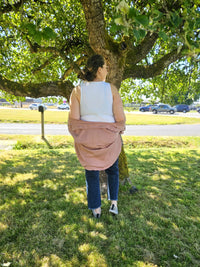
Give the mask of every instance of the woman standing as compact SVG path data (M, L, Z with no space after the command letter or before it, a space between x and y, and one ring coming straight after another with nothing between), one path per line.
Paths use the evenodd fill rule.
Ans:
M68 126L70 132L74 138L76 152L80 162L85 169L86 182L87 190L88 208L92 210L94 217L99 218L101 214L101 200L99 178L99 170L105 170L108 176L108 197L111 201L111 205L109 211L114 214L118 214L117 200L118 200L119 177L118 160L122 145L121 140L121 134L125 128L125 115L123 109L123 105L118 91L115 86L109 83L105 82L108 70L103 57L100 55L95 55L88 59L86 67L80 77L83 81L80 85L73 89L70 99L70 108Z

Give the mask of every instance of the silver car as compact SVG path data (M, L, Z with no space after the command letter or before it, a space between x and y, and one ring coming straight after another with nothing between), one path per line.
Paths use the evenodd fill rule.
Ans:
M69 110L69 105L66 103L62 103L64 104L60 104L57 108L63 110Z
M34 110L38 110L39 105L40 106L43 106L46 111L47 107L43 104L39 103L31 103L33 104L29 105L29 109Z
M176 111L177 110L169 105L165 104L160 104L152 108L152 112L155 114L157 114L159 112L164 112L172 114L174 114Z

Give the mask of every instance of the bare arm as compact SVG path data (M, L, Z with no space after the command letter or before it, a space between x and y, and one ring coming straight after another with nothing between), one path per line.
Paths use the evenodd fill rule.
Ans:
M74 119L80 119L80 87L78 86L74 88L71 94L70 99L70 107L69 118Z
M117 89L114 85L111 84L111 88L113 96L113 111L114 117L116 122L119 122L124 121L125 124L126 119L123 107L123 104L119 93Z

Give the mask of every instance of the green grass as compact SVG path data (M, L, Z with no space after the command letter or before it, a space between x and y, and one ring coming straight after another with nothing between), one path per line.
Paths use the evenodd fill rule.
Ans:
M200 123L200 118L191 118L187 117L175 116L159 114L146 114L142 113L138 114L130 113L126 113L126 125L139 125L156 124L160 125L161 124L195 124ZM31 111L32 110L12 109L0 109L0 123L37 123L41 123L41 113L35 110ZM59 112L57 111L47 110L44 114L45 123L50 123L66 124L68 119L68 111L63 111Z
M200 115L199 118L185 117L178 116L174 115L158 114L144 114L142 113L138 114L130 113L126 113L126 124L131 125L162 125L181 124L199 124L200 122Z
M13 109L1 109L0 112L0 123L6 122L15 123L40 123L41 121L41 113L36 110L31 110ZM45 122L46 123L66 123L68 119L68 111L61 112L48 110L44 112Z
M140 189L138 193L131 195L129 191L130 185L120 186L119 199L119 217L113 217L108 213L109 203L103 195L102 200L102 216L99 220L95 220L87 208L84 173L74 152L72 137L47 136L54 149L49 149L39 136L11 136L1 135L0 140L4 143L13 144L14 150L0 150L0 267L7 263L11 266L29 267L36 266L135 266L199 266L200 256L199 252L200 224L200 175L200 137L192 138L188 137L176 138L124 137L124 143L127 156L131 182Z
M151 147L158 148L162 147L169 148L200 148L200 137L188 137L180 136L176 137L172 137L140 136L142 137L136 136L123 136L123 142L126 148L153 148ZM42 140L40 136L34 135L10 135L2 134L0 137L0 147L4 148L8 147L8 148L12 146L14 150L33 149L47 149L48 147L47 143ZM73 140L72 136L57 136L47 135L46 138L47 141L52 147L54 149L66 148L73 145Z

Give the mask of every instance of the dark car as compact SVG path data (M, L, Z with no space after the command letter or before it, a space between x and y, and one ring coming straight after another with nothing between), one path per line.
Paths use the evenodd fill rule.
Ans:
M199 112L200 114L200 106L198 109L197 107L197 112Z
M152 110L153 113L156 114L159 112L164 112L172 114L176 112L176 109L166 104L160 104L158 105L153 107Z
M189 106L185 104L180 104L178 105L177 105L173 108L176 108L176 111L179 112L184 112L185 113L190 111Z
M151 111L151 110L154 105L146 105L148 106L143 106L139 108L139 111L143 112L150 111Z

